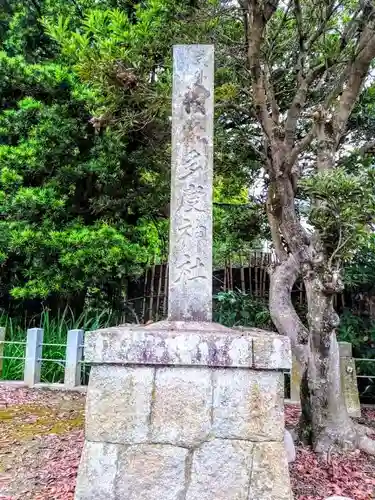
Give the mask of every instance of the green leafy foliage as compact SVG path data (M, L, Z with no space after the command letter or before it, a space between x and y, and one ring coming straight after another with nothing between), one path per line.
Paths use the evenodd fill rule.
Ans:
M365 240L368 233L369 225L374 220L375 208L375 170L371 167L367 169L363 168L355 173L348 172L345 168L341 167L329 171L319 172L301 182L301 186L305 195L312 201L308 213L308 222L318 230L329 254L346 261L352 258L354 252Z
M373 292L375 285L375 238L374 234L369 234L358 248L350 262L344 267L344 280L350 289Z
M214 321L230 327L237 326L243 326L259 328L267 330L274 330L266 300L238 291L219 292L215 298Z
M43 24L50 38L56 41L61 48L63 58L69 62L83 81L89 83L102 97L101 101L96 102L95 109L96 116L102 116L107 123L113 121L121 128L124 134L131 126L143 127L147 124L161 125L160 120L165 124L170 112L171 80L171 46L175 43L181 42L187 34L186 19L191 19L195 9L187 2L175 2L171 0L151 0L147 2L136 2L131 17L128 9L111 7L110 2L103 3L97 7L83 10L81 19L54 14L44 16ZM190 32L190 43L195 31L193 24L189 24Z
M123 294L125 276L140 273L148 260L167 254L169 202L170 148L171 48L174 43L209 41L215 32L222 29L216 11L220 3L211 0L203 10L200 2L159 0L136 2L128 0L77 0L73 2L45 0L26 1L5 2L1 19L0 86L0 303L8 304L10 296L19 303L34 299L74 304L101 303L102 307ZM215 213L215 226L221 253L251 240L258 231L261 215L255 207L245 211L238 209L235 224L230 211L218 208ZM245 169L238 168L238 154L231 146L218 148L216 160L218 175L215 200L242 204L247 202ZM231 72L221 77L223 101L237 96L229 84ZM231 234L235 234L235 242L231 242ZM251 160L245 168L251 170Z
M160 238L156 235L162 226L151 217L158 213L166 190L155 196L155 185L159 177L157 160L140 163L139 158L145 151L146 146L133 135L125 140L112 131L98 135L89 120L88 105L95 95L88 87L84 88L77 77L69 68L57 63L29 64L22 56L10 57L5 53L0 53L0 94L2 106L0 117L0 229L2 276L0 293L4 296L10 293L16 299L45 298L53 294L74 300L74 293L85 293L88 289L115 288L120 294L125 275L139 272L150 256L160 252ZM167 186L166 182L160 181L158 187Z
M366 376L375 376L375 321L373 320L355 315L350 311L346 310L340 317L340 323L338 331L338 340L346 342L350 342L353 347L353 356L356 358L365 358L364 362L357 359L356 364L356 369L357 375L365 377L360 379L362 383L361 388L362 397L372 399L375 395L375 379L371 378L366 378Z

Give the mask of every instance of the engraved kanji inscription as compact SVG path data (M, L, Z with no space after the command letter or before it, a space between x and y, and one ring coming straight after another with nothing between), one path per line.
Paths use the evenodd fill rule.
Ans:
M184 254L184 261L180 264L175 267L179 270L179 273L177 277L174 281L174 283L177 283L183 280L185 276L189 275L190 274L190 270L191 262L189 254Z
M204 264L199 257L196 257L195 261L195 265L191 266L190 270L191 274L191 276L187 279L189 280L202 279L208 279L207 273L205 269L205 265Z
M186 123L184 126L184 131L187 135L193 139L197 139L202 140L203 138L207 141L208 140L204 137L205 129L203 125L201 120L193 117L186 119Z
M198 185L191 183L187 188L183 189L182 194L181 201L180 205L177 210L183 209L183 211L188 213L199 212L204 212L204 208L202 208L201 204L205 194L204 188L202 185Z
M174 46L172 117L172 161L170 219L168 318L172 321L212 321L212 194L213 160L214 70L213 45L187 45Z
M197 160L202 156L197 150L193 149L186 154L183 158L182 167L183 172L178 176L179 180L183 180L186 179L193 174L198 171L203 171L203 166L201 162Z
M199 64L203 59L207 58L206 57L206 53L205 49L203 49L196 52L196 59Z
M185 110L187 114L194 113L199 113L203 115L206 115L205 103L207 99L211 95L209 90L205 88L202 82L202 72L200 72L198 77L195 83L189 88L185 94L183 101L183 105Z
M190 219L184 217L182 220L182 224L177 227L178 240L182 240L185 237L190 238L194 235L195 237L200 239L206 237L207 233L207 229L204 225L200 225L194 228L192 223Z
M207 228L203 225L199 225L195 232L195 236L199 238L205 238L207 234Z
M174 284L180 282L185 278L189 281L199 279L208 279L207 272L206 272L204 264L199 257L195 258L192 264L191 258L188 254L184 254L184 259L182 263L176 266L179 271L178 277L174 280Z
M180 237L186 236L191 237L192 235L192 231L193 227L191 222L190 219L186 218L183 218L183 224L177 227L177 231Z

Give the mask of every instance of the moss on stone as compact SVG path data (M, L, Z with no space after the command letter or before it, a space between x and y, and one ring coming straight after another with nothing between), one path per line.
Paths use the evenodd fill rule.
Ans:
M31 405L15 405L10 407L0 410L0 425L2 429L2 433L7 439L11 439L23 441L38 435L59 434L82 428L84 423L84 414L82 409L73 409L70 411L62 411L60 407L55 407Z

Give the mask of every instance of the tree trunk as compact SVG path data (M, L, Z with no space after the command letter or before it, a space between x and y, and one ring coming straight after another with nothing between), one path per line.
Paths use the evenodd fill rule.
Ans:
M372 322L373 321L375 320L375 297L374 292L372 289L369 293L368 303L369 303L368 309L369 311L369 316Z
M314 450L320 453L326 453L337 444L340 448L353 449L357 447L357 435L347 411L341 386L338 343L336 337L336 329L339 323L339 319L333 307L333 295L332 290L327 291L319 278L305 280L307 294L309 331L308 354L307 366L303 374L301 386L301 402L302 412L300 424L300 434L304 441L312 444Z
M280 261L270 270L270 291L269 304L271 317L279 333L289 337L293 351L302 366L301 401L302 412L299 427L300 438L312 446L315 451L325 454L334 448L345 449L359 448L375 455L375 445L349 417L344 400L341 384L338 343L336 337L336 329L339 323L339 318L333 307L333 295L342 290L342 283L338 271L330 269L324 249L317 235L308 238L295 215L294 206L294 198L290 196L291 184L289 179L280 177L272 182L267 209L273 224L272 233L275 249L279 249L278 256ZM304 325L295 311L291 298L292 287L299 275L302 275L307 295L308 313L307 317L308 327ZM280 250L280 232L288 247L288 253Z
M299 265L292 254L289 258L273 268L270 273L270 287L269 306L271 318L279 333L283 335L287 335L290 339L292 349L301 367L305 367L307 362L307 354L306 350L308 337L308 330L303 324L296 311L292 303L291 296L292 288L299 275Z
M332 446L360 448L375 454L375 444L362 434L349 417L344 402L340 380L339 355L336 331L339 320L333 308L333 296L340 286L338 262L333 262L342 244L340 240L334 253L319 240L319 234L312 236L306 232L296 211L295 200L298 179L306 169L299 161L303 152L316 140L317 154L317 170L321 172L334 169L337 149L345 133L348 120L375 55L375 12L370 1L360 6L362 29L353 41L344 31L340 46L340 53L315 66L315 42L328 30L333 10L327 9L325 18L315 34L305 33L302 8L296 1L294 11L296 30L300 43L295 71L296 77L296 91L287 112L280 113L279 103L275 96L274 85L278 81L272 78L269 69L274 63L268 57L264 48L271 31L267 31L267 24L279 7L279 1L263 0L239 1L242 10L246 38L248 67L251 77L253 112L262 128L264 143L264 154L268 185L267 212L274 246L279 262L271 271L270 312L279 333L289 336L296 356L302 360L304 373L301 393L302 405L301 423L307 438L317 451L328 452ZM338 83L323 96L319 106L315 99L308 96L310 87L324 79L324 73L340 63L341 51L354 42L355 47L344 67L337 71ZM303 325L295 311L291 299L291 289L299 274L303 276L308 298L308 329ZM303 138L298 138L300 125L306 121L307 114L300 123L302 112L313 109L312 122ZM288 8L283 19L287 20Z

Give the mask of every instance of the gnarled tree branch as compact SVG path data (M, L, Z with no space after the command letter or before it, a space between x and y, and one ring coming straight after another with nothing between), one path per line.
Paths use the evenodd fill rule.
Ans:
M297 160L299 155L308 148L308 147L314 139L316 136L316 128L315 124L313 124L310 130L293 148L289 156L288 162L290 165L294 165Z
M344 133L348 119L352 111L361 89L375 55L375 8L372 4L370 13L364 8L363 17L366 17L366 22L358 42L357 47L356 55L348 69L346 82L343 85L342 93L337 106L334 112L332 123L334 129L335 141L337 147L341 138Z
M340 7L341 4L340 0L335 6L336 0L332 0L327 7L326 14L324 18L320 24L315 32L311 35L306 44L306 50L309 51L317 40L323 35L326 29L328 23L335 11Z
M291 290L300 273L300 265L291 253L287 259L274 267L270 272L270 312L272 320L276 327L279 333L290 337L292 348L294 348L299 361L302 367L307 363L306 353L303 347L307 344L308 338L308 330L303 324L295 310L291 298Z
M247 38L248 36L248 63L250 68L252 80L252 85L254 96L254 102L256 114L261 125L269 141L273 140L273 122L269 115L267 105L267 99L264 70L264 64L262 60L261 51L265 28L267 23L276 9L278 4L278 0L262 2L258 0L251 0L247 2L246 24L248 29Z

